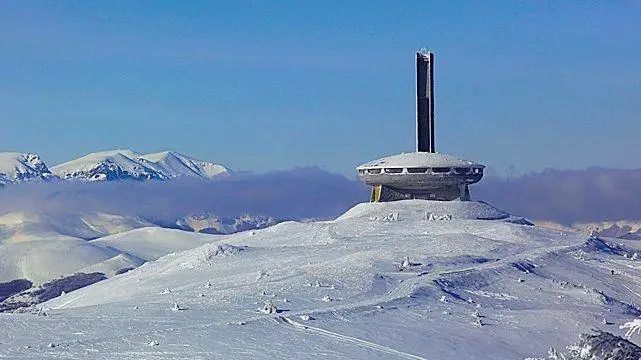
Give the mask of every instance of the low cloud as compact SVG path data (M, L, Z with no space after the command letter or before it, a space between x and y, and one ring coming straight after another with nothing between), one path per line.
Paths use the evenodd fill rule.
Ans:
M101 212L133 216L139 216L157 221L170 221L194 213L211 212L223 217L233 217L247 213L272 216L283 219L333 218L357 203L368 199L367 189L360 183L340 175L329 173L316 168L302 168L259 175L243 174L230 176L214 181L179 180L162 182L109 182L91 183L65 182L12 185L0 190L0 213L22 211L56 215L70 213Z
M54 215L69 213L101 212L140 217L159 222L171 222L180 217L203 212L211 212L224 217L235 217L246 213L271 216L282 219L327 219L336 217L357 203L369 200L368 188L358 181L315 168L302 168L265 174L238 174L215 181L182 180L162 182L133 182L71 183L67 182L13 185L0 190L0 214L17 211L35 212ZM504 210L535 220L548 220L566 224L604 220L641 219L641 170L590 169L586 170L551 170L510 179L487 178L471 188L473 199L488 202Z
M535 220L549 220L565 224L608 220L641 219L641 169L627 170L605 169L590 169L586 170L549 170L539 173L530 174L513 179L486 179L472 188L472 194L475 199L483 200L507 211L525 216Z

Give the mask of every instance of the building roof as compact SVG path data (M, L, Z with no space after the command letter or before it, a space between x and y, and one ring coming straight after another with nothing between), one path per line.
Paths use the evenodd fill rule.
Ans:
M446 154L423 152L414 152L412 153L404 153L382 158L361 165L356 169L361 169L387 167L407 168L422 167L484 167L484 165L471 161L462 159Z

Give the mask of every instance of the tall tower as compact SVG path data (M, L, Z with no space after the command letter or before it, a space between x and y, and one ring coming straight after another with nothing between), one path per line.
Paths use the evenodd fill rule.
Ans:
M434 55L432 52L420 51L416 53L416 112L417 120L416 124L417 146L417 152L424 152L435 153L434 102Z

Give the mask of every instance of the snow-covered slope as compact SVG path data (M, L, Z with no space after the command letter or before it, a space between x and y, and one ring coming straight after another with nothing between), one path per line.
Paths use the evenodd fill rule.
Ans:
M69 275L88 267L95 266L108 261L121 254L119 251L94 245L82 239L67 238L63 239L52 239L48 241L31 241L15 243L0 244L0 282L5 282L17 279L27 279L38 285L64 275ZM103 268L107 274L112 274L123 268L137 267L141 262L135 259L130 259L125 263L107 262Z
M0 187L7 184L18 183L33 181L47 181L56 177L49 171L46 165L37 154L27 153L4 152L0 152Z
M214 242L189 251L165 256L131 271L62 296L44 304L48 317L19 314L0 316L5 337L0 352L2 358L80 358L88 356L103 358L220 358L227 359L316 358L351 359L361 358L398 359L520 359L545 357L550 346L561 349L595 327L620 335L619 325L641 314L641 262L635 252L641 253L639 242L622 240L616 244L578 234L518 224L519 220L484 204L454 202L402 201L384 204L362 204L335 221L308 223L285 222L266 229L216 237Z
M147 227L108 236L89 242L94 245L117 250L137 257L148 261L157 259L169 253L194 248L215 240L215 236L172 229L168 229L156 227Z
M223 166L209 162L199 160L171 151L165 151L163 152L148 154L140 156L140 158L154 164L162 170L163 174L170 178L176 178L184 176L200 178L211 178L229 171Z
M140 218L101 213L76 214L72 213L60 213L56 215L27 212L14 212L0 215L0 243L14 243L28 241L47 241L57 239L75 238L88 240L143 227L153 226L154 225Z
M0 215L0 282L23 278L33 281L38 284L75 271L91 272L96 271L111 275L121 270L139 266L143 262L157 259L169 253L194 248L216 239L211 233L229 233L269 226L277 222L271 218L243 216L236 219L223 219L210 214L188 218L190 222L180 221L181 228L188 231L163 228L158 225L137 217L100 213L70 213L48 214L24 212L14 212Z
M110 276L124 269L134 268L148 260L152 260L171 252L183 250L199 246L216 237L209 235L155 227L150 223L141 219L101 213L83 214L60 214L56 216L32 213L16 212L0 216L0 283L17 279L28 279L37 285L78 271L89 272L98 271Z
M207 179L228 172L225 167L213 163L197 160L181 154L169 151L150 154L142 154L129 150L113 150L88 154L82 157L53 167L52 171L61 178L71 180L94 181L127 180L167 180L182 177L202 178Z

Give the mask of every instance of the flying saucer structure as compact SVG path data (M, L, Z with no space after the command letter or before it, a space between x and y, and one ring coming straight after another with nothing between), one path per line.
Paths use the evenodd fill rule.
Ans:
M442 201L461 200L466 201L470 200L469 186L481 180L485 166L475 162L436 152L435 143L434 110L434 56L432 52L421 51L416 53L416 152L399 154L383 158L366 163L357 167L359 178L366 184L372 186L371 202L413 199L438 200Z

